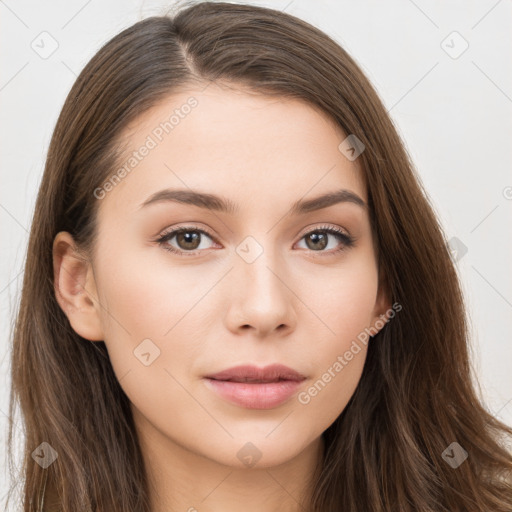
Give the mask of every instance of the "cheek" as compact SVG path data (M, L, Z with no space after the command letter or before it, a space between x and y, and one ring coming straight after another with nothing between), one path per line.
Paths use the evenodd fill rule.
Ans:
M188 378L198 359L205 349L206 340L211 339L212 321L219 327L219 302L215 295L215 285L226 270L213 263L198 265L178 264L164 249L132 246L121 250L122 241L103 245L102 251L110 257L98 262L98 290L103 307L101 312L106 344L112 365L118 379L132 401L137 403L145 399L144 394L164 389L174 391L173 400L180 397L180 385L170 377L170 373L180 382Z
M193 364L201 348L200 339L208 333L195 332L198 325L195 307L205 292L204 277L198 276L196 284L190 280L198 272L191 270L181 272L165 264L165 258L149 263L140 257L117 254L108 251L110 262L116 261L115 266L108 262L98 269L98 280L101 284L101 301L106 307L102 308L102 320L109 357L118 381L131 402L149 418L157 419L162 425L171 425L176 410L200 412L193 410L194 402L180 383L186 384L186 372Z
M142 242L134 243L131 239L137 239L135 234L126 234L123 240L109 241L100 250L109 257L98 264L103 300L110 305L110 309L114 316L103 310L103 318L108 332L120 331L127 331L137 336L161 338L199 299L204 287L198 290L198 286L205 281L203 272L192 266L179 266L163 248L144 246Z
M308 356L315 371L315 375L307 388L297 396L298 403L311 413L314 409L314 415L320 424L330 425L343 410L353 394L359 382L366 358L370 329L374 321L374 310L378 287L378 278L374 259L370 257L360 258L352 264L333 272L330 280L322 279L316 282L325 285L321 288L315 288L313 293L308 285L309 292L303 291L311 300L311 309L322 322L315 322L316 330L309 332L309 338L314 340L308 351Z
M141 361L141 354L150 354L149 359L156 361L150 365L163 364L168 352L163 348L174 332L180 329L180 319L184 317L193 305L193 301L196 294L194 284L183 274L154 261L131 248L125 251L119 249L120 245L113 244L102 249L110 257L98 263L97 278L100 285L98 289L105 340L114 369L118 377L143 365L148 356L144 356ZM182 353L178 351L173 354L174 358ZM157 252L146 249L147 253Z
M317 330L322 346L326 352L343 348L350 339L354 337L372 322L376 304L378 288L377 266L372 252L369 248L347 256L346 260L341 261L339 265L327 267L318 266L307 278L302 280L299 290L299 295L319 321L310 322ZM303 327L308 329L307 325Z

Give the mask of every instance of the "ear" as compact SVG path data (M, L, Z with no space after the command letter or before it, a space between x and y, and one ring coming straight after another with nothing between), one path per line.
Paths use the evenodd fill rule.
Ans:
M382 329L387 322L390 311L394 312L391 305L389 286L385 275L379 272L380 275L378 289L374 309L372 315L372 322L373 330L377 331L373 336Z
M95 281L90 262L78 252L72 236L67 232L62 231L57 234L53 243L54 288L57 301L67 317L74 331L82 337L91 341L103 341L104 337L100 319L100 307L97 297Z

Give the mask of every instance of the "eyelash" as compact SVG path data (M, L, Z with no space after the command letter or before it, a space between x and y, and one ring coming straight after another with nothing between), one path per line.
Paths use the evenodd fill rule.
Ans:
M355 240L338 228L330 226L321 226L304 234L300 240L313 233L322 232L334 235L338 237L343 242L339 248L329 251L315 251L311 250L311 252L316 253L315 256L332 256L333 254L337 254L353 246ZM176 235L185 232L198 232L206 235L215 241L214 237L208 232L195 226L188 226L184 227L181 227L164 234L155 241L164 248L163 249L175 254L187 256L193 256L202 251L203 250L189 251L185 251L179 250L166 243Z

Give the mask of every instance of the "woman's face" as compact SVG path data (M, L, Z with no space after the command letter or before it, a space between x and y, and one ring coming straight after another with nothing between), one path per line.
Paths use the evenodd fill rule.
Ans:
M90 339L104 340L117 378L131 402L138 430L147 438L158 439L163 448L176 444L198 455L232 466L248 465L247 455L261 467L276 465L296 456L320 436L344 409L359 381L368 349L361 336L390 307L379 285L364 182L358 160L338 148L347 136L324 115L302 101L257 95L213 84L206 88L176 94L136 120L126 131L127 153L115 177L94 192L99 202L99 232L92 263L93 277L87 288L95 297L93 306L100 328ZM207 376L242 364L261 367L277 363L285 365L306 378L294 384L232 384L214 386ZM336 201L311 202L314 198L343 191ZM222 386L234 389L234 398L225 397L218 389ZM179 228L187 228L183 234L168 234ZM73 321L73 327L80 332L80 320ZM291 396L280 394L287 385ZM219 208L226 202L231 209Z

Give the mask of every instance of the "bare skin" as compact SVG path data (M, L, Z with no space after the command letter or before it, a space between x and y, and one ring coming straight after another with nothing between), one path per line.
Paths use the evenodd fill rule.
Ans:
M298 100L257 95L232 87L211 84L206 89L189 90L172 96L143 115L126 131L129 153L141 147L155 128L192 95L199 103L117 184L99 200L99 238L90 259L81 259L68 232L58 233L53 244L56 295L74 330L89 341L105 341L116 376L130 401L151 485L152 511L246 512L299 511L307 496L306 486L322 456L324 432L342 412L360 380L367 351L365 343L337 373L331 368L350 348L360 332L376 323L391 305L380 284L367 207L346 200L315 211L292 215L291 204L345 188L367 203L367 194L357 160L351 162L337 147L347 137L325 114ZM229 402L205 385L204 375L245 363L262 367L277 361L306 375L298 393L278 407L252 410ZM140 207L150 196L163 189L184 189L219 195L238 205L237 215L177 202L163 201ZM200 239L194 247L177 236L158 244L157 237L181 226ZM320 240L321 228L337 228L354 239L353 244L326 232ZM145 339L144 352L148 365L133 353ZM194 254L176 254L165 249L169 247ZM308 392L321 379L326 385ZM252 262L244 255L257 256Z

